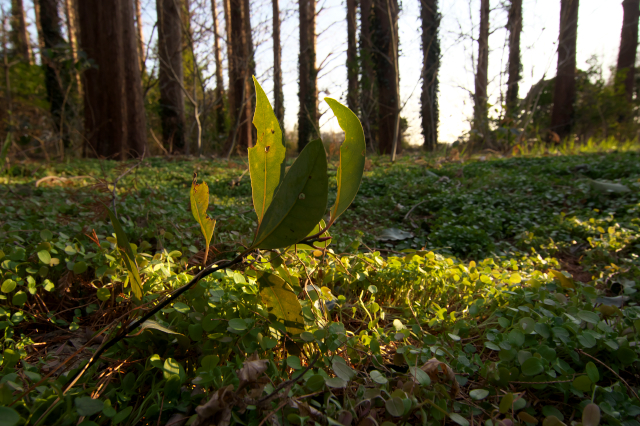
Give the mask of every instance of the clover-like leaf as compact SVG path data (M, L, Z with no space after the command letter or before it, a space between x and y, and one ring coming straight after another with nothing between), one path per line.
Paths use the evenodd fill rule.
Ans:
M364 133L362 126L357 116L348 108L332 98L324 98L334 113L340 126L345 132L345 139L340 148L340 161L337 176L338 190L335 204L331 209L331 214L329 222L329 226L347 209L354 199L358 191L364 171L366 148Z
M267 210L271 203L275 193L284 176L285 159L286 149L282 142L282 132L270 103L264 91L257 81L253 76L256 94L256 106L253 123L257 130L257 141L255 146L248 149L249 165L252 189L253 204L257 215L259 229Z
M198 185L196 173L195 173L190 192L190 201L192 214L200 226L205 240L205 250L203 262L203 266L206 266L206 264L209 248L215 227L216 221L207 215L207 210L209 203L209 189L205 181Z
M142 284L133 252L127 237L121 226L120 222L111 210L107 208L107 211L115 231L117 240L117 246L122 253L122 257L126 268L129 274L129 281L131 282L132 290L136 298L141 300L142 294Z
M327 162L325 150L320 140L316 140L309 143L302 151L285 176L265 214L262 222L259 226L252 248L271 249L287 247L302 240L314 227L321 219L326 209L328 192Z

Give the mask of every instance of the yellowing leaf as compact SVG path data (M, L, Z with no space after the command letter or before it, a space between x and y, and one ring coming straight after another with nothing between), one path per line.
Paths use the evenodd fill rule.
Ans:
M263 304L269 313L269 317L273 316L285 325L287 332L293 335L298 335L304 331L304 320L302 314L302 309L297 297L289 285L281 278L275 275L265 272L259 271L257 274L257 280L259 287L259 294Z
M562 272L553 270L550 270L554 277L560 281L561 286L564 288L570 288L575 289L575 285L573 279L573 278L565 276Z
M212 238L216 221L207 215L207 210L209 203L209 190L207 185L204 181L200 184L197 183L197 177L195 173L190 192L190 199L192 214L200 226L205 240L206 246L203 263L203 266L207 266L206 265L210 242Z
M129 280L131 283L133 293L137 299L141 299L142 295L142 284L133 252L127 237L122 228L118 219L111 210L107 208L107 211L115 231L117 239L117 245L122 254L122 257L126 268L129 273Z
M265 93L257 80L253 77L256 94L256 106L253 123L257 130L257 138L256 145L248 150L253 202L257 217L259 230L265 214L271 203L277 189L284 176L285 158L286 150L282 142L282 133L276 117Z

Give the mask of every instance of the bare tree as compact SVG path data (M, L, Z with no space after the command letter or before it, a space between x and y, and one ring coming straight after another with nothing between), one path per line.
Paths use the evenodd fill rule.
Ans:
M376 68L378 95L378 148L381 154L390 154L395 161L395 155L401 151L402 146L398 143L399 137L399 124L400 118L398 56L398 5L397 0L374 0L374 25L375 31L373 35L374 57Z
M316 60L316 0L299 0L299 17L300 21L299 28L300 33L299 74L299 103L298 126L298 150L301 151L313 138L318 136L318 120L319 116L318 109L317 71Z
M86 150L86 155L120 159L142 155L146 146L144 114L137 53L137 45L133 20L133 4L131 0L83 0L78 3L78 13L80 25L80 47L96 63L96 67L86 70L83 76L85 123L85 137L89 145Z
M373 5L372 0L360 0L361 21L360 30L360 61L361 69L360 92L360 116L368 148L373 151L377 150L377 137L376 133L377 125L376 121L377 115L377 87L374 70L374 66L372 36Z
M353 111L358 111L358 64L357 41L356 35L357 25L357 0L347 0L347 72L348 87L347 100L347 106Z
M629 102L632 100L634 85L636 56L638 41L638 28L640 13L640 0L625 0L622 2L623 10L623 23L621 33L619 53L617 63L617 71L619 78L623 79L625 96Z
M480 27L478 41L478 57L475 81L474 106L474 129L476 132L474 139L477 141L483 141L487 142L489 129L488 122L488 101L487 97L488 75L488 58L489 50L488 46L489 32L489 24L490 4L489 0L481 0L480 19Z
M273 41L274 67L274 111L284 135L284 101L282 77L281 52L280 27L280 13L278 0L272 0Z
M559 38L557 72L555 83L552 114L551 119L551 130L557 133L559 137L564 138L570 135L574 117L574 105L576 94L575 80L576 68L576 50L578 19L579 0L561 0L560 33Z
M509 42L508 77L506 99L506 109L507 115L512 117L517 114L519 85L521 74L520 39L522 31L522 0L511 0L511 4L509 10L507 28L509 32Z
M216 84L215 95L217 99L216 104L214 107L216 112L216 126L218 134L221 134L225 132L225 114L223 96L224 92L223 73L220 46L220 40L216 0L211 0L212 13L213 19L214 43L214 56L216 68Z
M421 107L422 131L424 139L423 147L428 151L434 151L437 146L438 140L439 108L438 107L438 75L440 63L440 44L438 36L438 30L441 17L438 11L438 0L421 0L422 41L423 57L422 84Z
M141 5L140 0L134 0L136 22L137 34L137 46L141 72L144 72L146 60L146 56L145 47L143 27Z
M13 49L16 55L22 58L25 63L32 65L33 63L33 56L30 44L25 17L25 14L22 0L11 0L11 36L10 38L13 45Z
M163 137L163 143L170 152L185 150L185 121L184 96L182 87L183 81L183 59L182 54L183 46L181 12L178 0L156 0L156 6L158 25L158 47L159 69L160 113Z

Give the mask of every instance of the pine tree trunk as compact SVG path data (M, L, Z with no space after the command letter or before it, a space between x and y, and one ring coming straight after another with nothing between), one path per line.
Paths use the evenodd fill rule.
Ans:
M624 89L627 100L631 102L633 96L636 56L638 41L638 28L640 13L640 0L625 0L622 2L623 10L623 22L621 34L620 47L617 65L617 73L624 83Z
M39 0L40 11L39 9L40 22L44 47L46 54L42 55L42 64L44 68L45 82L48 100L50 104L50 111L57 130L60 135L65 147L69 147L69 135L65 124L68 101L64 97L69 84L69 76L59 65L59 58L61 54L58 50L60 45L61 46L67 43L62 36L60 25L60 18L58 14L58 0Z
M579 0L561 0L561 7L560 30L558 53L558 61L554 92L554 100L551 121L551 130L557 133L560 138L564 138L570 135L574 117L574 103L576 95L575 81L576 61L576 50Z
M441 18L438 12L438 0L422 0L421 5L422 37L423 63L421 105L422 132L424 139L423 148L428 151L433 151L437 148L438 138L439 111L438 100L438 86L439 84L438 75L440 63L440 44L438 36L438 30Z
M482 142L487 143L489 138L487 89L488 83L488 54L489 22L490 4L489 0L481 0L480 21L480 30L478 40L478 57L475 81L474 106L474 130L477 132L474 138L478 142Z
M366 142L370 150L375 152L378 148L376 131L377 126L376 122L377 110L376 104L377 92L375 76L373 69L372 26L372 0L360 0L361 18L360 45L361 78L360 85L360 117L363 127Z
M157 0L158 28L159 79L160 93L160 113L163 137L163 143L170 152L185 152L185 119L184 96L182 86L184 82L182 48L182 39L181 16L179 4L176 0Z
M140 69L143 73L145 69L146 56L143 27L142 17L141 6L140 0L134 0L136 22L137 34L137 43L138 53L140 64Z
M399 142L399 103L397 62L398 46L397 30L398 6L397 0L374 0L375 30L373 41L377 49L374 55L375 59L378 93L378 148L380 153L389 154L394 158L395 154L401 152L402 146Z
M520 46L520 39L522 31L522 0L511 0L511 4L509 12L507 27L509 31L509 42L508 77L506 99L506 109L507 115L513 118L518 115L518 97L521 67Z
M220 40L216 0L211 0L212 13L213 17L214 45L214 56L216 68L216 85L215 94L216 98L215 111L216 128L218 135L224 134L226 130L225 123L224 96L224 90L223 73L220 46Z
M299 104L298 127L298 151L301 152L304 147L313 139L319 137L318 132L318 103L317 80L316 53L316 36L315 32L316 22L316 0L299 0L300 34L299 75Z
M133 5L130 0L83 0L78 3L78 14L80 25L80 47L97 66L86 70L83 75L85 124L85 137L89 145L86 155L91 156L119 159L142 155L146 142L146 134L143 104L133 18Z
M282 81L281 52L280 27L279 4L278 0L272 0L273 26L273 41L274 63L274 111L284 136L285 131L284 124L284 101Z
M24 9L22 0L11 0L11 41L14 47L15 54L20 57L21 57L24 62L30 65L33 65L33 56L30 44L29 35L27 28Z
M249 62L248 47L246 41L246 30L244 0L230 0L228 4L230 25L230 31L228 38L230 45L228 50L229 70L229 82L232 98L230 98L231 122L232 127L225 148L228 157L235 153L244 155L247 148L252 146L251 141L251 122L250 113L251 103L249 97L250 92L249 83Z
M356 31L357 29L357 0L347 0L347 74L348 85L347 102L347 106L353 111L358 111L358 60Z

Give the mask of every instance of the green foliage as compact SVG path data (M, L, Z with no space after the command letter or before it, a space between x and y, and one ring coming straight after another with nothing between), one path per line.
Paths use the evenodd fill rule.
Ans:
M119 221L113 212L107 208L107 212L115 231L117 241L117 245L120 250L126 268L129 274L128 279L131 284L134 295L137 299L141 299L142 295L142 284L135 258L126 234L123 230Z
M195 176L191 187L190 196L191 211L196 221L200 226L203 235L205 239L205 252L203 262L203 266L206 266L210 243L214 232L216 221L207 215L207 211L209 204L209 189L206 183L198 184Z

